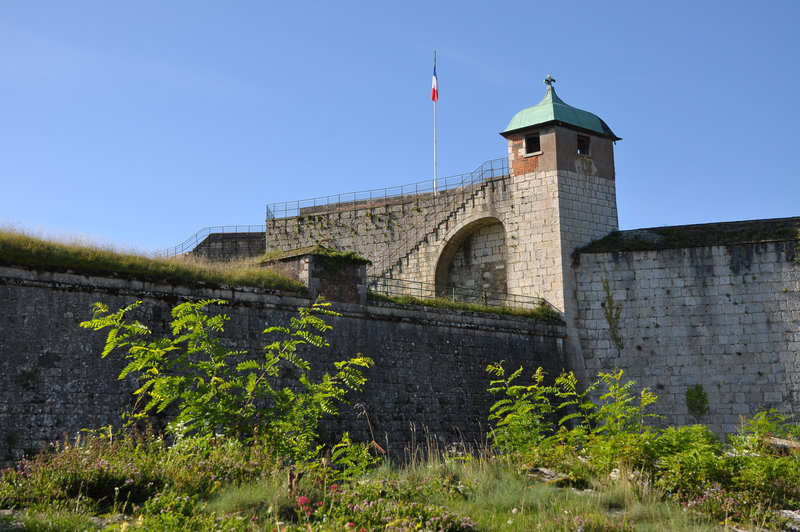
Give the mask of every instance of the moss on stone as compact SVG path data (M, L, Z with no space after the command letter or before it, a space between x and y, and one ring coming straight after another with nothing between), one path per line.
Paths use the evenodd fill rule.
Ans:
M603 238L592 242L576 250L573 255L574 258L583 253L599 253L629 251L640 251L742 244L749 243L798 240L800 233L800 217L788 218L676 226L620 231L615 231Z

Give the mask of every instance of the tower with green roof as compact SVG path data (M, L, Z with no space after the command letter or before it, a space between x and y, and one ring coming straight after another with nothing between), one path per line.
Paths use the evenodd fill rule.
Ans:
M509 186L516 212L509 231L514 237L508 251L508 292L542 296L564 312L569 323L574 317L575 302L574 293L575 281L571 266L571 254L578 247L618 229L613 146L615 141L620 140L603 120L594 114L568 105L555 92L552 77L546 76L546 95L539 103L516 114L501 135L507 139L510 176Z

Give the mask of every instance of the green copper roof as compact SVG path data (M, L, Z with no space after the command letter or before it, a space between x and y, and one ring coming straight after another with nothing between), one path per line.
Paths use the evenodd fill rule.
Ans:
M548 75L548 87L544 98L535 106L518 112L512 119L501 135L506 136L512 132L526 128L554 122L559 122L563 124L576 127L617 140L622 140L615 135L604 121L594 114L568 105L557 96L551 84L552 80Z

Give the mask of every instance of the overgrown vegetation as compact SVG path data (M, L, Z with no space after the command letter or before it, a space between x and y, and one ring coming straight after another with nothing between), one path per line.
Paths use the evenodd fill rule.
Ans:
M342 251L334 249L330 249L320 245L315 245L288 251L276 250L263 255L262 260L267 261L276 261L287 258L310 254L322 256L325 262L326 267L335 272L340 270L345 266L351 264L371 264L371 261L358 253L354 251Z
M650 493L682 505L685 509L699 512L725 525L739 523L751 527L781 529L789 525L779 510L800 508L800 453L791 453L799 448L800 427L773 410L759 413L751 419L743 419L739 431L724 445L704 424L658 430L644 423L646 407L657 400L647 388L633 394L634 381L622 382L623 371L604 373L585 391L578 391L574 374L563 373L550 385L545 385L541 369L533 373L532 384L524 385L515 382L522 374L522 368L507 377L502 364L493 364L486 369L494 378L490 392L504 396L493 406L491 417L496 422L490 438L511 462L531 467L551 467L559 470L567 484L582 486L604 479L625 477L641 493Z
M131 413L127 429L88 431L2 471L0 480L0 526L20 530L131 530L338 531L399 530L409 531L540 530L551 531L714 530L735 524L753 529L790 527L778 511L800 506L800 455L793 454L800 428L772 410L744 420L739 431L725 445L703 425L659 430L648 423L656 396L624 378L622 370L602 374L584 391L573 374L567 372L550 380L540 367L526 383L522 367L508 374L502 363L489 364L489 392L498 398L489 413L491 446L468 453L461 447L435 449L402 466L379 460L370 447L352 442L346 434L337 443L323 447L316 428L322 412L333 415L348 390L362 388L369 360L359 356L336 364L334 374L314 372L302 355L304 348L325 348L326 317L332 314L322 302L299 312L289 325L266 328L270 337L262 355L248 357L225 346L222 335L226 318L217 310L218 300L179 304L173 311L172 334L159 338L142 324L129 319L136 305L112 313L100 304L84 327L109 331L103 356L124 352L128 363L121 375L138 378L141 409ZM166 438L141 423L148 412L159 411L172 415ZM293 370L277 381L278 367Z
M360 391L366 381L361 370L372 365L371 359L361 356L335 363L336 374L325 373L319 382L312 382L310 362L300 356L299 349L306 346L318 348L328 347L327 341L319 334L330 329L321 316L335 316L326 303L319 301L310 308L301 308L289 326L271 326L263 331L268 335L284 335L266 345L262 356L250 356L245 352L224 347L219 335L224 332L225 314L209 312L209 306L225 304L218 299L178 304L172 311L171 335L151 340L151 330L139 321L126 321L126 314L142 303L135 303L112 314L104 304L94 304L94 318L80 326L97 331L109 328L103 358L118 348L126 350L128 363L120 374L120 379L133 374L140 386L135 392L144 406L128 415L131 421L146 419L151 414L175 406L177 411L166 430L180 439L191 438L207 439L222 435L249 443L257 438L271 448L279 458L302 464L314 460L322 449L315 442L318 424L323 414L337 415L337 402L344 401L348 391ZM279 370L288 368L297 372L296 381L278 383Z
M601 306L605 318L609 328L609 337L616 348L618 356L621 355L624 348L624 340L619 327L622 310L622 305L614 300L607 271L604 266L604 276L602 280L602 285L604 296Z
M408 305L414 305L477 312L528 317L544 321L563 321L562 315L546 302L542 301L532 308L483 305L484 304L459 301L446 298L417 298L409 295L397 296L389 296L371 291L368 295L369 300Z
M152 259L139 254L121 252L108 248L82 243L61 242L34 237L23 232L0 227L0 265L45 268L56 271L67 271L93 275L108 275L174 283L197 283L239 285L299 292L306 292L304 284L292 280L276 272L259 267L256 259L234 261L229 263L209 263L196 257L182 256L165 259Z

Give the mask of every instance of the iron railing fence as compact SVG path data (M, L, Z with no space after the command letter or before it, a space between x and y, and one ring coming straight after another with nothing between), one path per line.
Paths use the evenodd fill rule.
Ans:
M395 198L434 192L434 180L427 180L414 183L392 187L345 193L293 201L268 204L266 208L266 219L300 216L302 209L322 207L339 204L344 207L349 203L354 203ZM435 189L438 193L471 185L487 179L509 175L508 158L501 158L487 161L474 171L453 176L438 178Z
M353 203L373 200L395 198L417 194L432 193L434 189L434 180L428 180L404 185L340 194L287 202L269 204L266 208L266 220L270 219L299 216L301 209L323 207L328 205ZM484 162L481 166L472 172L439 178L435 188L437 192L453 191L493 178L509 175L508 158L501 158ZM212 233L225 233L266 231L266 225L234 225L206 227L198 231L183 242L175 246L150 253L148 256L155 258L170 257L189 252Z
M486 307L505 307L531 310L544 305L559 315L563 314L544 299L539 297L518 295L480 289L474 289L404 280L373 276L368 276L367 281L368 290L373 293L393 297L409 296L419 299L428 299L439 298L459 302L476 304Z
M266 225L232 225L230 226L218 226L206 227L198 231L193 235L188 238L182 243L172 247L152 252L148 256L152 258L166 258L175 256L192 251L195 247L212 233L246 233L257 232L266 233Z

